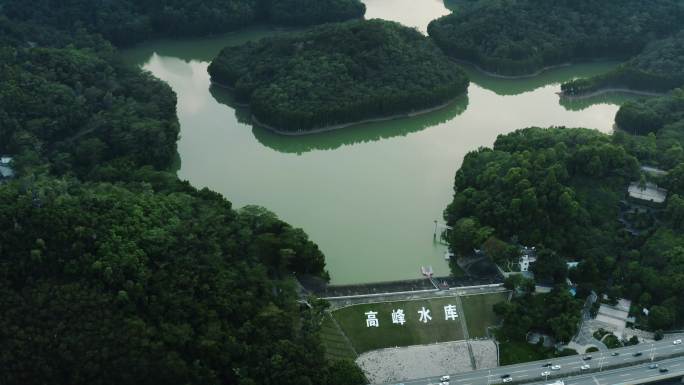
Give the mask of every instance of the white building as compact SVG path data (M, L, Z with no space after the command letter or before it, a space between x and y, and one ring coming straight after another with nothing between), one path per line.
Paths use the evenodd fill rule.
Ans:
M537 259L535 247L531 247L531 248L523 246L521 250L521 254L519 259L520 271L523 272L528 272L530 268L530 264L536 262Z
M665 202L667 195L667 190L660 188L656 185L652 183L648 182L644 187L640 186L638 182L633 182L629 185L628 192L630 197L637 200L646 201L658 204L661 204Z
M14 172L10 165L11 165L12 159L12 158L7 156L4 156L0 157L0 181L14 177Z

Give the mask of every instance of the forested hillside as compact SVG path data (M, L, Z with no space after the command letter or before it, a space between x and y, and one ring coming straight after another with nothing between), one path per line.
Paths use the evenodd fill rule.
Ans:
M282 24L308 25L363 17L366 7L358 0L194 0L190 1L170 0L117 0L107 1L75 0L66 2L58 0L39 0L35 1L13 0L5 0L3 6L4 13L12 18L26 20L36 24L52 26L61 29L70 29L84 28L90 32L97 32L116 45L128 45L158 36L192 36L226 32L259 22L272 22Z
M327 279L324 256L304 232L285 223L263 208L251 207L233 210L229 201L214 192L192 188L169 171L175 159L178 130L175 95L167 85L148 74L120 63L110 43L90 31L107 35L121 26L110 20L104 25L85 23L60 12L87 13L92 2L35 2L30 21L0 16L0 155L14 158L9 166L16 170L16 179L0 181L0 312L0 382L4 385L49 384L63 385L124 384L279 384L363 384L364 376L351 361L327 362L318 335L323 304L313 300L312 308L298 305L292 274L308 274ZM38 23L41 7L55 4L53 27ZM105 8L124 2L93 2ZM88 28L71 30L71 21ZM14 2L6 10L27 3Z
M440 105L465 92L469 83L464 72L446 58L430 41L415 30L392 22L375 20L324 25L304 33L270 38L236 47L226 47L211 64L209 70L213 81L233 88L238 99L249 103L253 114L261 122L283 131L305 131L327 126L410 112Z
M587 79L579 79L563 84L561 88L564 94L571 95L579 95L606 88L624 88L648 91L665 92L684 85L684 32L680 32L675 36L649 44L643 52L608 73Z
M548 283L562 289L568 277L576 284L578 298L585 298L591 289L608 295L609 299L624 297L632 300L635 309L650 309L649 317L636 312L638 327L654 330L665 330L682 326L684 318L684 262L684 106L684 91L677 89L669 96L628 103L621 108L615 121L620 125L635 131L636 135L621 131L608 135L585 129L552 128L548 129L530 128L498 137L492 149L482 149L468 154L456 175L453 201L445 211L445 218L453 227L449 239L452 249L459 255L468 255L479 247L503 267L509 258L518 258L517 245L536 246L538 260L532 267L536 282ZM521 296L509 305L498 307L497 311L505 320L499 337L506 341L521 340L529 329L544 330L558 339L567 341L575 330L579 308L576 302L529 295L529 286L523 281L509 283L520 290ZM650 180L669 190L666 205L637 213L627 205L626 193L629 182ZM639 163L658 166L668 173L660 177L649 176L638 170ZM620 218L648 223L642 230L630 233ZM567 261L579 261L577 268L567 269ZM548 313L549 306L555 306L555 311Z
M543 330L561 341L568 341L576 330L581 304L568 295L564 287L568 274L566 261L582 261L579 271L598 266L597 274L579 273L571 277L579 285L578 298L585 298L591 288L600 292L608 288L606 281L616 267L616 259L624 247L626 237L618 220L619 203L629 182L638 176L638 162L609 136L593 130L561 128L529 128L498 137L492 149L485 148L469 153L456 174L453 200L444 212L445 218L452 227L449 240L452 249L459 255L467 256L475 249L482 249L503 267L510 258L517 259L519 245L536 246L538 258L533 267L536 282L559 285L560 291L554 295L538 297L527 295L506 306L498 306L497 311L506 321L499 337L503 340L521 341L529 330Z
M429 25L428 33L446 53L456 58L473 62L486 70L507 75L529 74L549 66L571 61L610 57L623 58L632 56L640 52L648 42L674 34L683 27L681 21L684 16L684 3L678 0L656 0L647 2L640 0L607 0L603 1L583 0L566 1L562 0L543 1L529 0L488 0L436 20Z
M648 324L653 330L680 327L684 321L684 289L681 284L684 280L684 105L684 90L678 89L666 96L628 103L621 107L616 117L616 122L620 128L635 135L620 133L625 148L646 163L656 165L669 172L666 176L660 178L657 182L668 190L668 197L664 211L659 213L657 226L641 238L633 247L630 260L622 274L623 282L620 288L622 294L630 296L635 301L637 306L650 309Z
M684 90L676 89L669 94L661 97L644 99L640 101L632 101L624 104L616 115L616 124L620 130L615 134L626 149L643 161L667 170L675 167L684 161Z
M29 28L0 18L0 39L9 42L0 49L0 84L0 154L15 154L15 166L22 172L37 171L42 168L59 175L71 172L83 177L108 168L134 168L149 164L157 169L167 169L175 158L179 127L175 115L176 97L168 86L145 73L115 63L113 50L106 42L87 35L79 35L73 38L54 30L47 29L45 35L33 34ZM33 44L19 40L20 36Z
M568 257L590 252L602 257L614 253L617 233L617 204L626 181L637 174L637 161L621 147L613 143L610 137L593 130L556 128L548 129L530 128L497 138L493 149L482 149L468 154L456 175L453 201L445 211L446 221L454 226L452 245L465 253L477 247L491 236L507 241L514 237L523 245L543 245ZM463 223L473 223L467 227Z
M300 313L292 283L279 279L295 271L323 275L323 256L301 230L291 228L263 209L247 208L236 213L225 199L207 190L166 193L155 193L146 185L113 186L108 184L82 184L69 180L40 179L26 186L10 185L0 188L0 200L11 203L0 206L0 335L4 347L0 359L3 369L0 380L4 384L232 384L316 384L330 376L316 335L322 307Z

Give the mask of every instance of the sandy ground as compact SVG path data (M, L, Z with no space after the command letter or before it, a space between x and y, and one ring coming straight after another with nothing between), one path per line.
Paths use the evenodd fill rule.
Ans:
M412 379L465 372L473 370L468 348L467 342L463 341L376 350L362 354L356 361L365 373L371 383L399 382ZM497 356L495 344L490 340L470 341L478 368L485 368L497 366Z
M494 342L490 340L483 340L479 341L470 341L477 368L478 369L484 369L493 368L498 366L498 359L497 350L496 346Z

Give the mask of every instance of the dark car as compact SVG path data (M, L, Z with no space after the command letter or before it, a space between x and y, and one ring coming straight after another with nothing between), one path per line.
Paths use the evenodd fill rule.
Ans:
M660 368L659 371L661 373L665 373L669 371L667 368Z
M637 352L633 354L634 357L638 357L643 355L643 353L641 352Z
M552 363L547 363L542 366L543 367L551 367L552 365Z
M587 356L583 357L583 360L587 361L592 359L592 356L588 355L590 356Z
M510 376L510 374L505 374L501 376L502 379L509 378Z

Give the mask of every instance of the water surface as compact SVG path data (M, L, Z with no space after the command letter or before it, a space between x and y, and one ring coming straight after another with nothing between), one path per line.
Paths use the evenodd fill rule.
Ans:
M208 187L224 194L237 208L251 203L265 206L293 225L304 229L324 251L333 283L354 283L419 277L420 265L432 265L437 274L448 274L448 265L443 259L444 247L433 242L434 224L451 198L454 175L466 154L482 146L491 146L497 135L530 126L583 126L610 133L618 106L625 98L602 98L592 101L561 105L558 98L559 83L575 77L602 73L614 67L616 63L595 63L557 69L529 79L503 80L485 76L467 67L473 81L467 95L444 109L412 118L370 124L304 137L283 137L251 125L249 111L234 105L225 90L211 87L207 70L208 63L224 46L283 32L263 27L213 38L152 42L124 52L125 60L142 67L168 83L178 95L178 114L181 125L181 138L178 145L181 162L179 177L188 180L196 187ZM382 17L399 21L424 31L428 21L445 13L444 3L434 0L367 0L368 17Z

